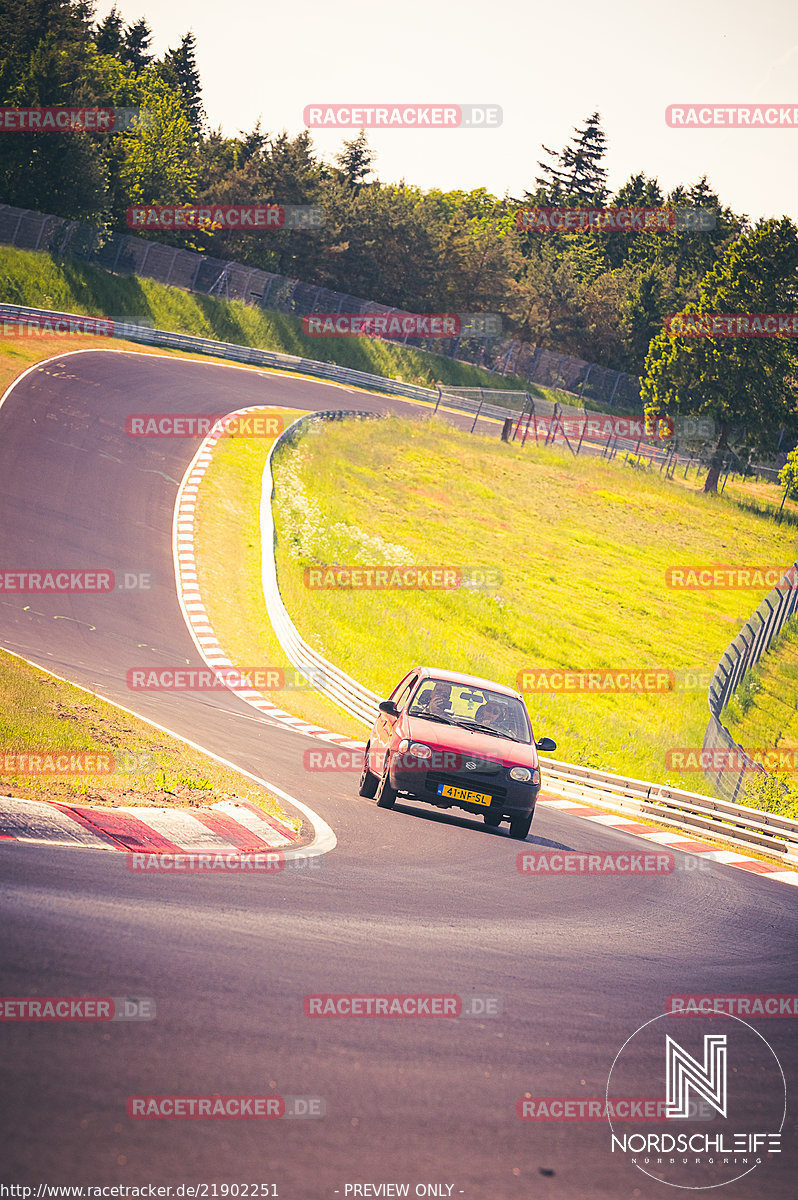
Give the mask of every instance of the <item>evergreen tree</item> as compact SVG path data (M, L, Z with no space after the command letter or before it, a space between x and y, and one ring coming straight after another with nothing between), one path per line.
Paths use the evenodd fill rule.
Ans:
M98 51L102 54L118 57L122 54L125 41L125 28L122 16L114 5L109 13L103 21L99 23L94 32L93 40Z
M92 15L84 3L70 3L66 0L11 0L0 7L0 94L5 104L27 106L97 102L85 86ZM5 203L76 218L90 218L103 206L106 188L106 171L103 142L94 135L71 131L54 133L0 133L0 176Z
M122 60L133 66L138 73L147 65L152 62L153 56L147 52L152 38L152 32L146 20L143 17L125 30Z
M164 57L165 74L168 81L179 90L183 97L185 113L194 132L199 138L206 119L201 96L202 86L199 72L196 62L196 41L194 33L189 31L182 38L179 46L175 49L169 49Z
M575 128L571 142L559 153L543 145L543 149L552 161L548 163L541 161L537 163L544 173L536 178L536 183L556 202L562 200L578 200L588 203L600 203L606 195L606 184L607 169L601 164L606 151L606 138L601 126L600 113L594 112L586 121L584 129Z
M357 193L363 185L366 176L372 173L372 165L377 157L368 146L366 133L362 128L355 138L343 144L343 148L336 157L336 161L340 169L342 178L348 185L351 190Z

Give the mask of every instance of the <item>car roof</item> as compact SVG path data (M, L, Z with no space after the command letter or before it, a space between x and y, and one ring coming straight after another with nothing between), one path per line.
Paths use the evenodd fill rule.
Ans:
M457 684L480 688L487 688L496 692L517 698L521 696L516 690L491 680L451 671L441 668L422 667L413 668L423 678L430 677Z

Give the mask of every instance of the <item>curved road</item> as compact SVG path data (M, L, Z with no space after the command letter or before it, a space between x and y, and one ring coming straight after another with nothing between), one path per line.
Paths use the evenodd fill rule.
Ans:
M128 692L124 672L131 665L201 665L176 599L170 542L175 493L197 442L125 437L124 418L131 412L219 412L261 403L312 409L347 407L418 414L415 406L300 379L179 359L98 351L65 356L29 373L0 408L0 521L3 568L96 567L155 573L154 590L99 596L0 596L0 644L130 708L287 790L333 825L339 845L311 868L268 877L131 875L124 855L0 843L3 915L0 931L3 995L146 996L157 1000L156 1021L97 1023L5 1023L0 1032L0 1095L4 1114L0 1179L8 1184L273 1184L286 1200L400 1193L351 1190L356 1185L436 1185L435 1194L501 1200L505 1197L653 1197L676 1195L611 1151L605 1121L519 1121L519 1097L601 1097L615 1055L635 1029L664 1011L669 994L796 993L796 889L715 864L653 877L529 879L515 871L520 844L473 821L401 805L388 814L356 796L351 777L305 773L301 754L319 742L278 726L233 696ZM327 1116L316 1120L131 1120L125 1113L129 1095L211 1093L322 1097ZM499 997L502 1016L447 1019L314 1019L304 1016L302 997L324 993L428 993ZM794 1018L757 1022L785 1069L790 1105L781 1155L719 1193L727 1198L794 1198L798 1173L794 1108L798 1064ZM640 852L636 838L540 807L527 846ZM729 1032L729 1092L768 1109L773 1083L741 1042L735 1057L734 1022L720 1018L712 1032ZM643 1055L640 1095L653 1097L661 1064ZM684 1046L699 1057L697 1022L682 1021Z

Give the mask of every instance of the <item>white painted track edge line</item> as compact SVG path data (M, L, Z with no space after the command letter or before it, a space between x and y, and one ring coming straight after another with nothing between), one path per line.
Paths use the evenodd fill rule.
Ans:
M205 451L206 437L201 444L188 466L178 488L173 513L173 562L177 597L186 626L201 658L213 669L205 656L205 652L196 635L183 596L180 561L178 557L178 522L181 518L181 508L184 490L192 473L196 470L198 461ZM337 841L335 833L326 821L312 809L273 784L267 787L300 811L312 825L315 839L302 851L293 851L294 857L300 853L307 857L327 853L336 847ZM233 415L257 410L265 406L259 405L226 413L224 420ZM255 704L245 697L239 697L258 711ZM194 559L192 531L192 560ZM235 694L235 689L229 689Z

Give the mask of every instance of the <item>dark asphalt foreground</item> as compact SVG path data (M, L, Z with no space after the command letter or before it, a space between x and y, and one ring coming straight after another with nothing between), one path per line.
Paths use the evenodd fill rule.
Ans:
M385 813L356 795L354 776L305 773L301 754L319 742L275 725L233 696L128 692L124 675L129 666L200 664L175 596L170 540L175 492L197 442L125 437L124 416L132 412L217 412L257 404L420 412L414 406L303 380L180 360L99 352L69 356L29 374L0 409L0 516L3 568L92 567L155 572L153 591L105 596L0 596L0 644L135 710L288 791L331 823L339 846L315 863L268 876L138 874L127 871L124 854L0 843L2 993L7 996L81 995L154 997L157 1020L125 1023L5 1023L0 1032L0 1102L3 1114L0 1180L20 1184L274 1184L283 1200L352 1196L351 1184L437 1184L440 1194L477 1200L679 1196L611 1153L606 1122L520 1122L515 1113L520 1096L603 1096L613 1058L635 1029L664 1011L669 994L796 993L797 889L715 864L656 877L530 879L515 870L521 844L472 820L404 806ZM210 1093L323 1097L328 1115L318 1120L131 1120L125 1113L129 1095ZM500 996L500 1018L413 1019L311 1019L303 1014L304 995L355 992ZM797 1196L796 1105L798 1062L794 1018L753 1021L785 1068L789 1105L782 1156L712 1194L731 1200ZM526 848L651 849L628 835L539 808ZM729 1032L729 1094L772 1110L773 1082L735 1038L735 1021L720 1020L711 1032ZM655 1096L662 1063L642 1056L639 1096ZM678 1024L684 1046L700 1058L699 1021Z

